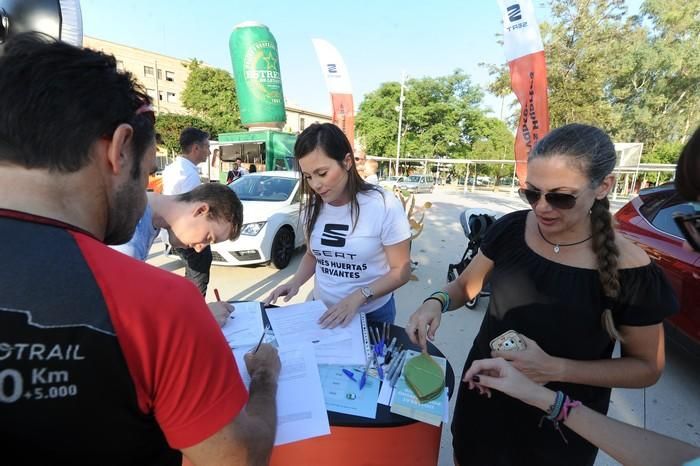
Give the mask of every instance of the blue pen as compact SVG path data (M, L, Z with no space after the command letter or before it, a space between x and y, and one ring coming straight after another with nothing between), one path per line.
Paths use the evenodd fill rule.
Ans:
M359 382L359 390L362 390L366 383L367 375L371 361L371 359L369 359L365 367L361 378Z
M344 374L354 381L357 382L357 381L354 376L354 374L350 370L343 368L342 370Z
M382 364L380 364L376 354L375 353L374 358L375 364L377 369L380 380L384 380L384 375L383 371Z

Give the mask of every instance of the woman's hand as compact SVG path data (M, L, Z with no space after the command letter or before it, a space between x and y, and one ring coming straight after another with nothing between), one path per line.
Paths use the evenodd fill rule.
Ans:
M491 356L495 358L502 358L510 362L514 367L520 371L531 380L542 385L558 380L558 376L561 371L561 359L549 355L539 347L537 343L524 335L520 334L526 345L526 349L519 351L492 351Z
M411 316L405 330L409 338L414 344L418 344L425 353L427 350L427 339L434 340L435 334L440 324L442 313L440 303L433 299L423 303Z
M318 322L322 328L334 328L339 325L346 327L352 320L360 307L365 301L365 297L357 290L346 297L338 303L327 310L320 318Z
M553 392L547 388L539 386L502 358L475 360L463 377L463 382L468 383L470 389L477 388L481 393L491 397L490 389L494 389L526 403L546 410L552 402Z
M284 302L287 302L300 291L298 286L292 282L290 282L279 286L272 291L270 295L266 298L264 302L265 306L272 304L274 304L279 297L284 296Z
M212 314L220 327L224 326L227 320L230 315L234 310L234 306L226 302L220 301L212 302L207 304Z

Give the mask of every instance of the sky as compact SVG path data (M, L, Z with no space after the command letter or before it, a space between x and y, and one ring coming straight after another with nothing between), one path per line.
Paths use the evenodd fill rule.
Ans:
M285 100L305 109L327 114L331 112L330 101L312 43L311 38L322 38L332 43L344 58L352 81L355 106L359 106L365 95L385 82L400 81L403 71L411 78L445 76L460 67L470 75L474 84L484 87L490 82L489 72L478 63L501 64L506 62L497 35L502 31L501 14L496 0L373 0L354 0L343 2L311 0L270 0L264 1L208 0L82 0L83 26L86 35L183 59L196 58L216 67L232 71L228 45L229 36L234 26L245 21L257 21L267 25L277 40ZM501 100L486 93L484 108L491 110L493 116L500 117ZM539 1L534 0L536 15L539 22L548 19L549 9ZM642 0L628 0L629 12L636 13Z

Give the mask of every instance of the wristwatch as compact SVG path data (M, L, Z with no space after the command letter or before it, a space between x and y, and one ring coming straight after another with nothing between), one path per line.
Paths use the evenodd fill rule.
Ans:
M374 295L374 294L373 290L369 287L362 287L360 290L365 299L365 302L369 301Z

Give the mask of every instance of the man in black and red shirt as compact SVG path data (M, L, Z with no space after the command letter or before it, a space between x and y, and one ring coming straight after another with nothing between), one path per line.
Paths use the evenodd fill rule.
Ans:
M276 351L267 344L245 359L252 381L248 395L230 350L199 292L190 282L105 247L129 240L146 204L145 186L155 160L154 116L149 99L128 73L117 72L115 59L96 51L80 49L31 34L8 41L0 61L0 338L0 453L3 464L180 465L183 454L196 465L259 464L267 462L274 441L276 384L280 366Z

